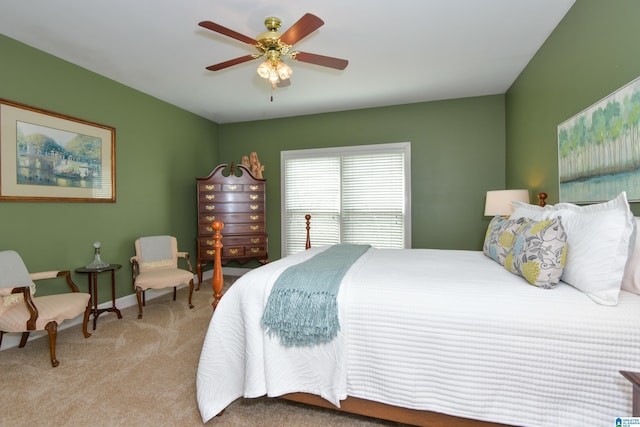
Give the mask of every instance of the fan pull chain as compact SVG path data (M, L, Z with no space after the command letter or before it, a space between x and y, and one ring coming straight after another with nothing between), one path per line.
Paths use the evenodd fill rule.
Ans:
M271 88L270 102L273 102L273 85Z

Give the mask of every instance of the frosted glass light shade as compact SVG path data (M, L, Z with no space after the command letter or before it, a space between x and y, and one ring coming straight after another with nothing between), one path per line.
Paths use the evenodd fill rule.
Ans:
M486 195L485 209L484 216L490 216L501 215L506 216L511 215L514 209L511 201L520 201L526 203L530 203L529 194L528 190L519 189L517 190L498 190L488 191Z
M258 66L257 70L257 74L261 77L265 79L269 79L271 68L269 61L265 61Z
M292 73L292 70L288 65L281 61L279 61L277 67L278 75L281 80L285 80L291 77Z

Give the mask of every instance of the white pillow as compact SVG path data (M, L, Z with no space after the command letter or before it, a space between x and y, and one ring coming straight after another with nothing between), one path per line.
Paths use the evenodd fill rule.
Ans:
M524 217L537 221L542 220L544 212L550 211L554 207L551 205L546 205L544 208L537 205L530 204L519 201L512 201L512 205L514 209L513 213L508 218L514 220Z
M616 198L604 203L582 206L566 203L557 204L543 213L544 219L560 217L566 233L568 246L567 261L562 277L563 281L570 284L583 292L596 302L605 305L616 305L629 253L630 240L634 227L634 218L629 206L625 192L621 192Z
M640 294L640 240L638 237L638 233L640 225L640 217L635 217L635 223L634 232L632 233L630 245L630 252L623 277L621 289L630 292L637 294Z

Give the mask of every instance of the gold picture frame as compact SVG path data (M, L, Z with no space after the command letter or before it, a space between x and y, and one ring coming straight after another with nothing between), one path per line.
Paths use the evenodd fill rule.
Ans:
M115 202L115 128L60 114L7 100L0 99L0 201L91 202Z

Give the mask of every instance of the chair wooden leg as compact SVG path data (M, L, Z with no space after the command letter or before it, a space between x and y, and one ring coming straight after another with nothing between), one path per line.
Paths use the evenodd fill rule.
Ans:
M89 302L86 308L83 319L83 333L85 338L89 338L92 334L88 332L88 331L87 327L91 311L91 300L89 300Z
M59 361L56 358L56 348L57 332L57 328L58 324L54 321L48 323L45 327L48 333L49 338L50 350L51 363L53 367L57 367L59 365Z
M2 339L3 337L4 331L0 331L0 347L2 343Z
M143 309L143 305L144 291L143 291L138 287L136 287L136 294L139 310L138 319L142 318Z
M173 288L173 301L176 301L177 289L177 288L175 285Z
M27 342L30 332L27 331L22 333L21 340L19 344L19 348L21 348L25 346Z
M189 283L189 307L190 309L194 308L194 305L192 303L192 297L194 289L194 283L192 279Z

